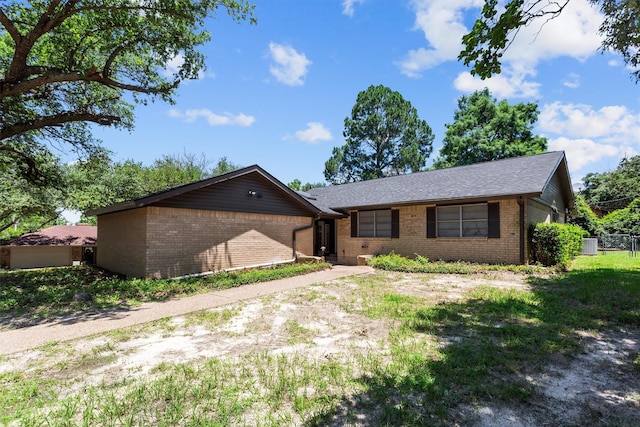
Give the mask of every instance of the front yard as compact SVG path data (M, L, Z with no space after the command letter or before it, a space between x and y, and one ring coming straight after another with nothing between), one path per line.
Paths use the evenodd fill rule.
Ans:
M0 358L0 424L35 425L268 425L476 425L480 426L579 425L640 425L640 260L624 253L578 259L568 273L539 274L532 270L521 272L481 269L465 274L419 273L379 271L369 276L338 280L129 329L66 343L52 343L42 348Z

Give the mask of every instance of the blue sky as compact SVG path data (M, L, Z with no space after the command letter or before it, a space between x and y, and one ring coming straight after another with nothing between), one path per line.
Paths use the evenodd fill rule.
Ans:
M426 166L434 160L445 136L445 124L452 122L459 97L488 86L496 98L515 102L537 102L541 113L535 131L549 139L549 150L566 150L573 181L578 184L586 173L612 171L623 157L640 153L640 92L619 55L597 51L601 41L597 31L603 16L585 0L572 0L562 16L541 26L537 24L522 30L505 57L502 74L484 82L471 76L467 67L457 61L462 36L472 25L484 2L477 0L255 0L257 25L233 22L224 12L207 24L213 39L204 47L207 69L198 80L185 82L179 87L176 105L156 103L136 108L136 127L132 133L102 128L95 133L118 160L132 159L147 164L167 153L203 153L214 161L221 157L243 166L258 164L282 181L323 182L324 165L334 147L343 145L343 119L349 115L359 92L371 85L383 84L398 92L414 106L435 132L434 151Z

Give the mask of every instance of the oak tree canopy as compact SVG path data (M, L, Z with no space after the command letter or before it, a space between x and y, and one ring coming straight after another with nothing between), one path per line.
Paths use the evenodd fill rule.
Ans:
M204 56L198 49L211 38L205 27L205 21L224 10L233 20L255 22L252 5L244 0L17 0L1 2L0 12L0 172L9 170L34 182L47 183L48 177L42 168L54 147L88 156L100 150L100 144L92 137L90 124L132 128L134 105L157 100L171 103L177 87L182 80L196 78L204 68ZM166 69L170 61L180 64L175 72Z

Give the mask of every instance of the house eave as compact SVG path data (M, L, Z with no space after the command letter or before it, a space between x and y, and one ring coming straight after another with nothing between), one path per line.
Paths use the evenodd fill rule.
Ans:
M357 205L334 207L331 209L345 213L354 210L367 210L384 209L394 207L424 205L465 204L485 202L489 200L496 200L517 199L521 197L526 198L533 198L541 196L542 192L530 192L532 193L512 194L502 194L486 195L470 197L464 197L432 199L428 199L400 202L392 202L381 204Z

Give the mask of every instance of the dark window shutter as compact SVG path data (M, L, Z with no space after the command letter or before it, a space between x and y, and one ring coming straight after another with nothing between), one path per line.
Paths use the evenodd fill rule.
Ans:
M391 238L399 238L400 231L399 222L399 210L395 209L397 210L391 210L392 217L391 232Z
M436 208L434 207L427 207L427 238L436 238Z
M488 238L500 238L500 224L499 203L488 203Z
M350 218L351 220L351 237L358 237L358 213L357 211L355 212L351 212Z

